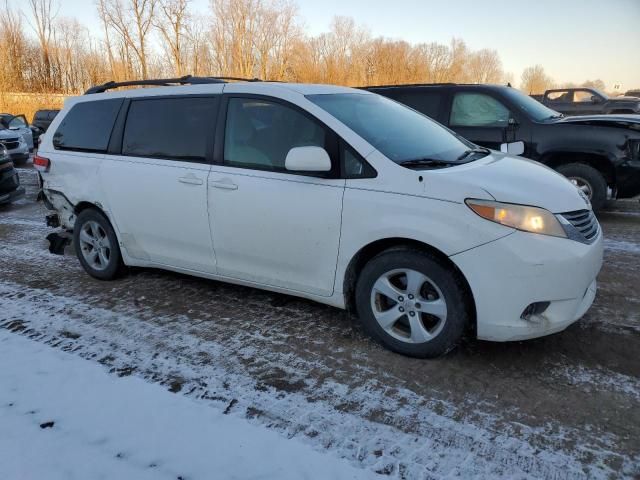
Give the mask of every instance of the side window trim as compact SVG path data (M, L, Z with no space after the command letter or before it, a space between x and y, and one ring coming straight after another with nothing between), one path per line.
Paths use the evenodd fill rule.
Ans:
M218 120L222 102L222 94L218 93L212 94L161 95L144 96L132 97L127 97L124 102L117 117L106 154L123 156L123 148L124 134L131 104L137 101L191 98L212 98L217 100L215 116ZM189 160L172 157L141 155L135 155L127 154L126 157L138 158L161 159L180 162L203 164L209 164L213 163L215 142L217 138L217 132L220 124L216 123L215 127L209 130L207 135L205 160Z

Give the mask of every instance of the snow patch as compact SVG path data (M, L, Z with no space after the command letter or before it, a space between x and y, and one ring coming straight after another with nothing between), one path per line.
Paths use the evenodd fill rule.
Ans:
M622 240L616 240L605 237L604 244L605 249L613 251L623 252L636 254L640 254L640 243L633 242Z
M34 478L53 480L111 478L147 479L206 478L242 479L253 478L284 479L362 479L371 477L370 473L357 469L330 455L318 452L296 440L285 439L273 431L251 424L245 420L224 414L190 398L170 393L161 387L135 377L118 378L107 374L99 365L1 330L0 335L0 422L3 431L0 437L0 476L7 479Z

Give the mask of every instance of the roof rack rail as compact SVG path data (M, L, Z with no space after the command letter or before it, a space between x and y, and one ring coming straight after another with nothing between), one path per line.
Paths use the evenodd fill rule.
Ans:
M419 83L397 84L393 84L375 85L355 87L360 89L379 88L407 87L435 86L451 86L462 85L454 82L435 82L433 83Z
M260 82L261 80L257 78L247 79L249 78L235 77L200 77L189 75L176 78L137 80L118 82L110 81L100 85L94 86L85 91L85 95L89 94L102 93L108 90L128 86L160 86L205 84L224 83L228 81L237 81Z

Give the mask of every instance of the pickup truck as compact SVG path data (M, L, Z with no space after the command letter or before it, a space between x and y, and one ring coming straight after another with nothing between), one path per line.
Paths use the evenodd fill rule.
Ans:
M606 94L596 89L582 87L578 88L571 88L547 90L543 95L532 95L532 97L554 110L567 115L617 114L635 114L640 113L640 98L629 96L610 97Z
M418 84L368 87L366 89L402 103L434 119L470 141L488 148L526 157L544 164L567 177L590 200L594 210L601 209L608 198L630 198L640 194L640 115L596 115L567 117L543 105L515 88L497 85Z

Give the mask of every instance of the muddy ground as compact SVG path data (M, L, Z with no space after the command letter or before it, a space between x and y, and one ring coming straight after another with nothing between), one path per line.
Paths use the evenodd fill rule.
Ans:
M536 340L503 344L469 340L443 359L418 361L393 354L374 344L363 334L356 319L339 310L292 297L154 270L136 269L114 282L100 282L85 275L74 255L52 256L47 250L43 205L35 202L36 178L31 168L20 170L28 191L26 198L8 207L0 207L0 326L98 362L120 375L138 375L163 384L176 393L192 396L230 414L242 416L344 458L366 469L398 478L487 477L530 478L640 478L640 205L637 200L616 203L599 216L605 235L605 257L595 304L584 318L559 334Z

